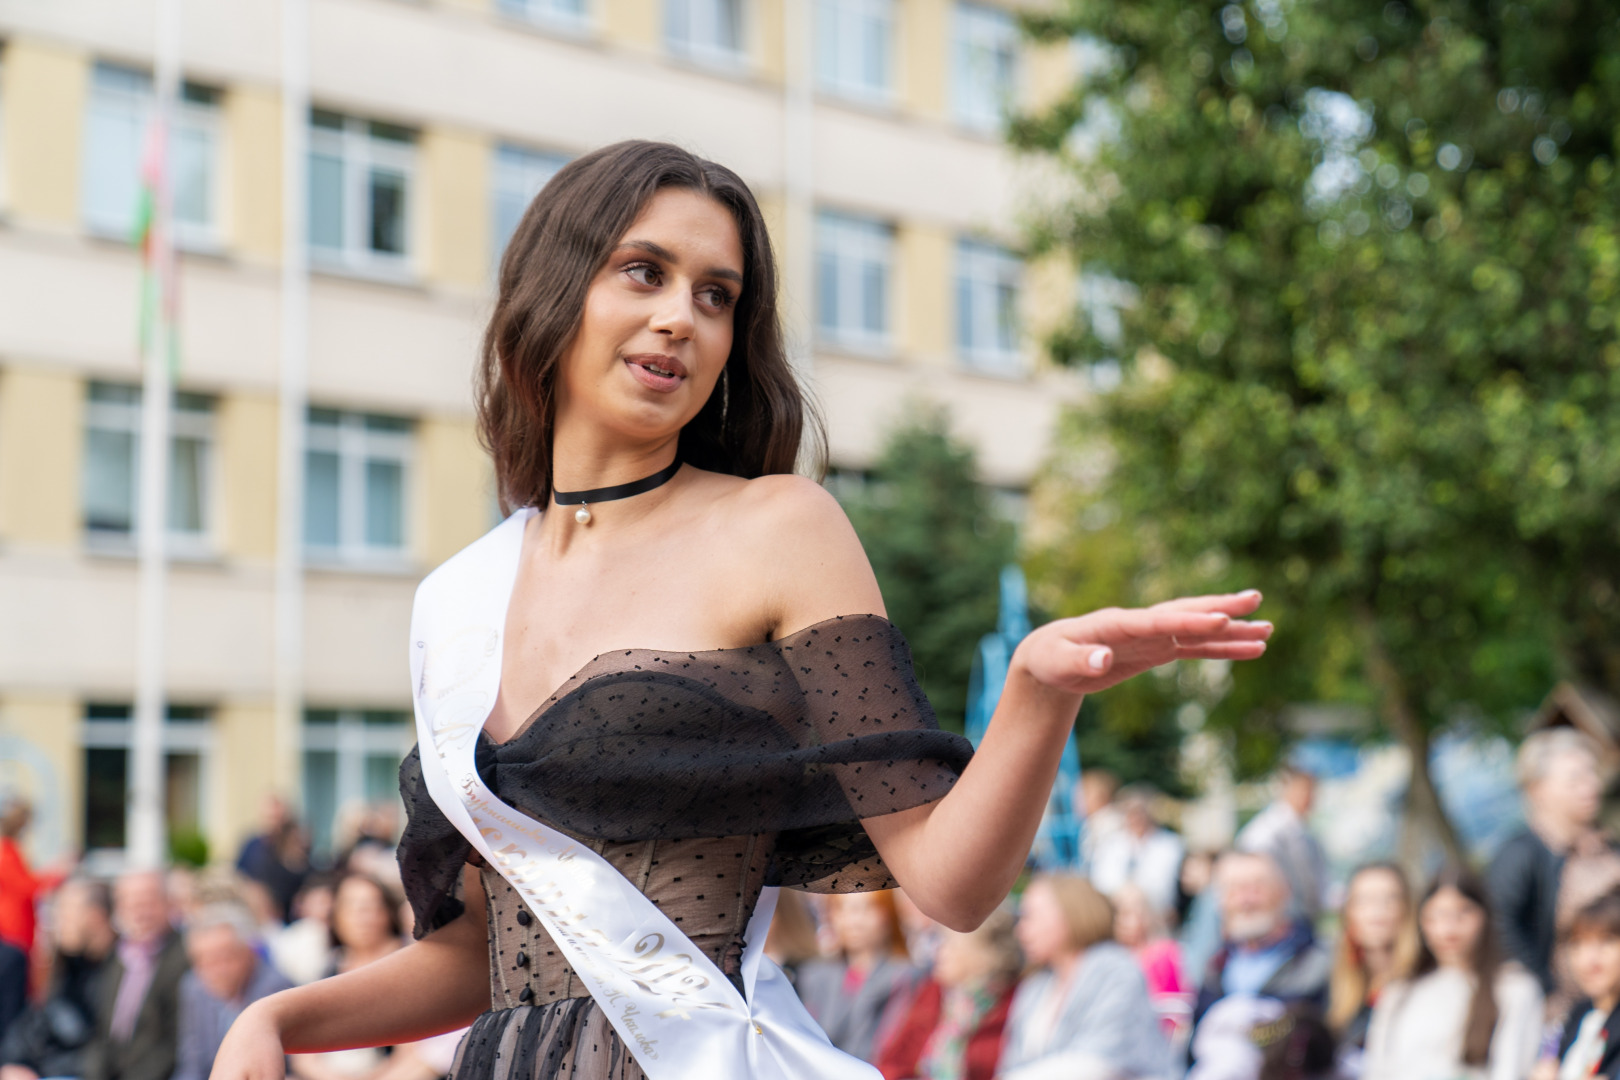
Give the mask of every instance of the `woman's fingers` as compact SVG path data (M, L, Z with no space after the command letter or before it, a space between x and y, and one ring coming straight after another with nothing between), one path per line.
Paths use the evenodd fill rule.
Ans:
M1177 650L1177 659L1244 660L1256 659L1266 652L1266 643L1262 640L1248 641L1214 642L1196 645L1182 644Z
M1220 612L1235 616L1247 615L1258 609L1263 599L1262 594L1257 590L1251 589L1236 593L1177 598L1154 606L1154 610L1163 610Z

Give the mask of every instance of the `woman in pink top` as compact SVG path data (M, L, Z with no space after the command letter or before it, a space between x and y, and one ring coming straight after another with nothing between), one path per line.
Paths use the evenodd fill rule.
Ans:
M1194 994L1192 986L1185 977L1179 943L1168 934L1162 915L1152 905L1143 891L1133 884L1126 884L1115 891L1112 898L1115 909L1115 939L1132 951L1146 979L1150 996L1167 1034L1173 1040L1182 1035L1189 1024Z

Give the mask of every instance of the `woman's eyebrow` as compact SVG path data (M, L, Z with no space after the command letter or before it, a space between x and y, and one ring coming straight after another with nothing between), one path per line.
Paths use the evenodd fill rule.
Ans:
M672 265L679 265L679 259L674 253L654 241L636 239L625 241L619 245L619 249L630 248L640 250ZM726 267L714 267L705 271L705 276L713 277L732 281L740 285L744 283L742 273Z

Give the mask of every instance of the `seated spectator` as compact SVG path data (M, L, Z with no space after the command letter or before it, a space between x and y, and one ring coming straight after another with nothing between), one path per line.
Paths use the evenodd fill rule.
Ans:
M1067 875L1040 875L1024 891L1016 933L1028 962L1037 969L1027 976L1014 996L998 1073L999 1080L1095 1080L1120 1076L1143 1080L1174 1077L1170 1050L1151 1005L1144 976L1129 951L1113 941L1113 911L1110 902L1084 878Z
M53 953L48 987L44 999L6 1030L0 1042L0 1080L36 1080L39 1076L71 1077L83 1074L83 1052L96 1026L95 1002L98 979L109 961L116 942L111 909L111 892L103 883L72 878L54 893L52 919Z
M915 972L906 952L906 945L892 891L865 893L834 894L827 897L827 917L838 953L837 959L819 959L802 964L796 986L806 1008L836 1046L854 1056L869 1060L882 1017L894 994L909 992Z
M332 954L326 975L346 973L380 959L403 947L403 926L399 917L399 904L382 884L362 874L349 874L340 879L335 889L331 925ZM381 1080L389 1074L389 1048L365 1047L292 1057L293 1070L301 1080Z
M963 934L941 929L932 976L922 981L897 1029L884 1040L873 1060L887 1080L993 1080L1002 1048L1004 1030L1022 961L1015 934L1016 919L1008 910L997 910L975 931Z
M1322 910L1328 883L1325 854L1309 828L1308 819L1315 800L1317 782L1313 774L1300 766L1291 764L1279 769L1275 781L1277 797L1238 833L1234 845L1239 851L1268 856L1281 871L1289 887L1291 917L1312 925Z
M1620 893L1612 893L1589 904L1575 915L1562 939L1568 965L1581 996L1564 1021L1556 1057L1537 1064L1534 1080L1577 1080L1594 1077L1610 1080L1620 1076L1620 1026L1612 1023L1616 1007L1620 1005Z
M1143 972L1154 1007L1171 1041L1185 1036L1189 1028L1193 1001L1193 988L1184 976L1180 945L1167 934L1162 915L1153 907L1144 893L1134 884L1126 884L1112 898L1115 910L1114 929L1115 940L1132 952Z
M333 903L333 879L327 874L314 874L308 878L293 901L293 921L284 928L266 935L270 959L276 968L296 984L303 985L323 977L330 965L331 941L331 918Z
M177 1064L179 984L189 964L182 941L170 924L170 908L163 875L155 871L134 871L119 877L114 888L114 925L119 934L116 951L100 983L96 1004L96 1032L85 1051L83 1080L169 1080Z
M1229 995L1250 995L1276 999L1284 1004L1302 1000L1320 1007L1324 1004L1332 959L1316 941L1309 924L1290 919L1290 888L1280 869L1269 856L1235 851L1223 857L1218 866L1217 885L1221 906L1223 944L1210 962L1198 995L1194 1016L1196 1056L1196 1028L1214 1004Z
M287 921L292 901L309 872L309 842L307 834L294 817L284 800L271 794L265 801L263 808L263 831L245 842L236 860L236 869L246 877L268 888L279 920Z
M1407 880L1401 868L1389 863L1373 863L1358 868L1349 879L1341 917L1342 929L1335 955L1330 985L1327 1021L1340 1045L1340 1071L1347 1079L1359 1076L1372 1012L1384 988L1394 980L1408 978L1418 957L1418 934Z
M0 941L13 945L27 957L32 953L37 922L37 903L65 877L65 871L36 871L31 868L22 848L22 838L33 818L32 805L26 800L12 795L0 803ZM0 1021L0 1033L5 1025Z
M267 962L260 959L255 947L259 936L252 914L240 904L214 903L194 912L185 938L192 969L181 979L178 1064L173 1080L208 1080L216 1055L233 1021L248 1004L292 985Z
M1515 963L1502 963L1483 884L1469 871L1450 867L1436 878L1417 909L1422 942L1411 979L1393 982L1382 992L1371 1019L1362 1076L1367 1080L1523 1080L1537 1061L1544 999L1537 979Z
M1105 895L1111 897L1127 883L1140 888L1161 918L1168 918L1176 907L1180 869L1185 853L1182 841L1176 834L1160 826L1153 816L1154 791L1144 786L1133 785L1122 790L1116 801L1122 824L1098 840L1091 864L1091 882Z

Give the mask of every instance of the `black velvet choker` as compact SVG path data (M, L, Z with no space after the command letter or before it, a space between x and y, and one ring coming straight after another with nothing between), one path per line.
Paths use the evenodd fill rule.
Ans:
M553 495L554 501L559 506L578 505L574 518L582 525L589 524L592 519L588 504L623 499L651 491L663 485L675 475L682 464L678 454L667 467L651 475L628 483L578 491L566 492L554 489Z

